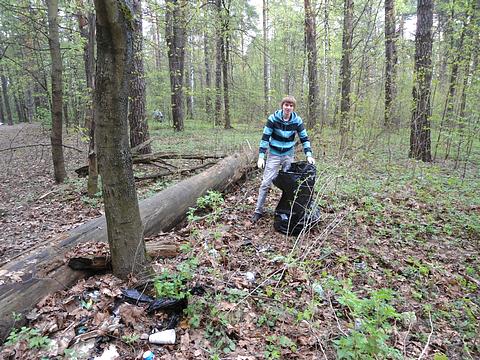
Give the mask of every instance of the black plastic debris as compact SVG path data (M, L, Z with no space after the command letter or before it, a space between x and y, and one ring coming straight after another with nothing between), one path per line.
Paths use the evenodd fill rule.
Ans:
M147 308L147 313L151 313L157 311L162 311L169 314L173 313L177 313L181 314L188 305L188 298L173 299L167 298L162 299L157 299L151 302Z
M139 292L138 290L134 289L121 289L121 292L125 301L132 304L145 303L150 303L154 301L154 300L156 300L149 296Z
M280 171L277 177L274 179L273 184L282 190L282 196L275 210L274 223L274 228L281 233L295 236L299 234L302 230L306 230L320 221L320 209L315 206L313 199L316 176L316 169L314 165L309 164L304 161L292 163L290 168L286 171Z

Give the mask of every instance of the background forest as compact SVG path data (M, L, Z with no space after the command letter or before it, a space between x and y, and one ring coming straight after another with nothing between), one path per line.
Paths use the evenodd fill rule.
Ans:
M102 355L112 343L122 359L139 358L150 348L161 359L281 359L475 359L480 357L480 247L480 82L478 60L480 41L480 0L303 0L103 0L0 0L0 184L0 340L6 340L0 354L6 358L88 358ZM123 214L113 216L119 228L136 214L139 203L233 152L257 147L267 115L278 109L282 96L295 95L312 144L317 170L315 201L323 216L319 225L295 238L274 233L271 216L280 195L274 187L267 201L267 214L256 226L251 223L261 173L246 170L246 180L224 194L214 191L203 194L175 230L146 237L141 219L129 229L118 231L108 245L86 243L71 251L85 255L111 253L114 275L95 276L43 299L30 316L2 311L3 304L22 303L29 296L21 293L12 303L9 290L25 284L26 270L13 271L14 265L29 249L40 254L45 245L58 245L70 230L126 205ZM132 285L140 263L154 268L152 296L189 300L176 327L177 345L157 346L148 343L148 334L170 320L126 303L119 307L120 290ZM133 158L133 175L104 155L110 148ZM151 244L167 239L174 258L150 256ZM133 265L132 246L117 245L134 238L147 247L142 260ZM107 27L107 10L120 13L125 37ZM120 65L109 68L120 53L118 45L123 40L131 45ZM204 294L195 294L190 290L200 284ZM128 86L119 80L128 72Z
M298 112L307 122L314 139L324 146L336 140L338 131L342 134L342 147L354 149L393 133L407 140L415 104L412 97L414 84L416 4L411 2L335 1L307 2L289 1L230 1L192 1L166 2L145 1L143 5L143 48L141 52L146 88L146 115L140 113L139 120L152 119L154 110L160 110L177 131L203 123L215 128L246 125L257 127L264 122L265 115L277 108L279 99L287 93L299 99ZM454 160L456 167L472 160L473 145L478 137L478 8L476 0L462 1L440 1L435 4L432 29L431 82L429 89L430 107L428 115L433 160ZM2 123L33 122L51 123L51 89L49 39L47 8L43 2L1 0L1 49L2 99L0 113ZM80 131L88 126L94 70L94 9L88 1L61 2L58 20L61 62L63 121L68 131ZM172 116L171 94L181 91L179 118ZM172 52L169 63L168 50L171 45L182 51ZM170 87L170 76L175 81L177 92Z

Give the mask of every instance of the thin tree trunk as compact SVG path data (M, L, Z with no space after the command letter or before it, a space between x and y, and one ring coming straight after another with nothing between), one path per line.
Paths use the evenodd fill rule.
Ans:
M341 81L341 94L340 117L340 133L341 137L340 144L340 153L346 150L350 114L351 100L351 65L352 49L353 27L353 12L354 4L353 0L344 0L344 24L343 29L342 50Z
M385 0L385 81L385 98L384 121L384 126L388 128L393 124L398 125L398 119L396 109L396 67L397 63L395 17L395 0Z
M193 119L193 111L194 113L193 106L194 108L193 89L193 43L191 36L189 42L192 46L186 47L185 54L185 81L186 95L187 119Z
M3 98L0 93L0 121L1 123L5 123L7 122L4 109L4 105Z
M128 102L129 84L134 52L133 45L132 23L134 16L134 10L128 2L119 0L94 0L97 19L97 46L98 52L94 109L97 134L98 160L102 182L108 240L112 259L113 274L125 280L129 275L142 276L149 270L143 233L143 227L140 215L133 173L128 133Z
M324 54L323 52L324 61L323 74L324 78L323 101L322 115L321 124L321 131L323 131L323 126L328 123L329 96L329 90L331 86L331 74L329 54L330 52L330 41L329 37L330 32L329 21L329 0L325 0L324 9Z
M212 73L210 59L211 53L210 49L209 40L208 30L205 28L204 35L204 52L205 74L205 110L207 115L211 114L212 110L212 100L211 96L212 90Z
M63 183L67 175L65 168L63 149L63 120L62 116L63 108L63 68L60 47L58 25L58 0L51 0L46 2L48 7L49 39L50 51L52 63L51 79L52 85L52 105L51 109L52 119L51 142L52 148L52 157L54 169L54 176L56 183Z
M308 68L308 81L309 85L308 106L308 126L311 130L316 124L316 120L318 116L318 111L319 89L317 67L317 57L316 34L316 29L315 14L312 8L312 4L310 0L304 0L305 16L305 37L307 54Z
M161 69L161 45L160 26L160 22L157 14L155 14L155 21L154 25L155 27L154 31L155 51L155 67L156 71L160 71Z
M268 14L268 0L263 0L262 16L263 36L263 80L264 96L263 113L265 117L268 115L269 95L269 82L268 59L268 48L267 44L268 22L267 18Z
M221 0L215 0L217 16L216 37L215 78L215 124L213 125L217 126L222 124L222 119L221 115L222 111L221 87L222 79L222 58L223 36L221 26L222 22L221 5Z
M222 43L222 65L223 85L224 107L224 114L225 122L224 129L232 129L230 114L229 93L229 79L228 75L229 55L229 49L228 20L224 20L227 21L224 30L224 40Z
M2 73L1 77L1 81L3 96L3 100L5 107L7 124L9 125L13 125L13 121L8 91L8 82L6 76ZM19 120L20 122L20 117Z
M185 19L183 6L186 6L183 0L166 0L166 12L165 16L166 26L166 40L168 48L168 55L170 76L171 96L171 103L173 123L175 131L184 131L184 95L183 91L185 52Z
M87 87L89 91L90 98L87 105L85 120L85 128L87 129L89 137L88 162L89 165L87 185L87 192L89 196L93 196L98 193L98 168L96 151L95 146L95 122L93 104L93 98L95 86L94 76L95 72L95 14L92 12L85 16L79 12L78 17L80 32L85 41L83 58L84 56L84 62L86 81Z
M129 109L128 120L130 128L130 145L132 148L149 140L150 136L148 126L146 114L146 89L144 68L142 51L143 47L142 18L142 11L141 0L132 0L134 12L133 26L133 57L130 82L129 87ZM139 150L140 153L147 154L152 152L151 145L149 144Z
M430 116L431 112L430 95L431 89L432 67L432 35L433 13L433 0L418 0L417 13L417 25L415 41L415 56L414 79L413 94L414 108L412 112L411 125L410 146L409 157L426 162L431 162Z

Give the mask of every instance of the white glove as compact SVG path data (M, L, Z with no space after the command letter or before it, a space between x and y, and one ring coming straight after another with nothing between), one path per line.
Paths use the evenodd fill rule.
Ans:
M264 158L259 158L257 163L257 167L260 169L263 169L265 166L265 162Z
M307 162L312 165L315 165L315 160L312 156L308 156L307 158Z

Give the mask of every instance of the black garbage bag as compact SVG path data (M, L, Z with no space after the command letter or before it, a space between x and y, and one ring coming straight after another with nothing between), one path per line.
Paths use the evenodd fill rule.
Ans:
M291 235L298 235L303 229L307 229L312 226L318 223L320 219L320 211L315 205L313 201L315 180L316 180L316 170L315 166L303 161L291 163L291 167L286 171L280 171L277 177L274 179L273 184L282 190L282 196L275 210L274 228L281 233Z

